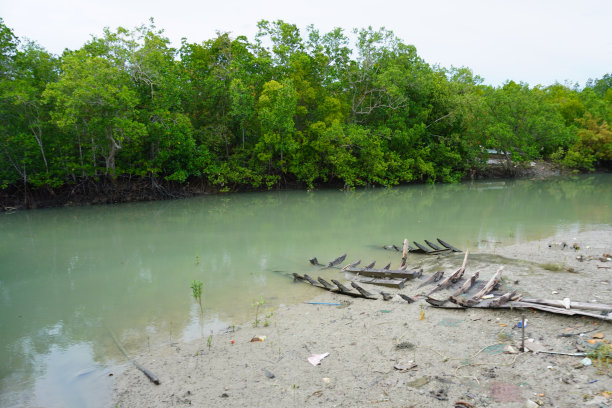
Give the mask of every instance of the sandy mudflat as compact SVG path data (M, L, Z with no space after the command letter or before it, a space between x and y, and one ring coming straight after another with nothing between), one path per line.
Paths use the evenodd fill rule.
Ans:
M509 345L520 346L521 332L516 326L522 312L528 319L526 334L533 348L561 352L573 352L594 347L587 341L596 335L612 342L612 323L590 318L555 315L543 312L508 310L450 310L431 307L422 300L410 305L397 296L391 301L354 299L321 290L316 302L345 303L341 306L300 304L276 309L268 327L253 328L249 323L234 331L215 335L209 350L205 339L186 344L168 345L136 358L159 377L162 385L154 385L139 371L130 366L116 378L115 402L118 407L337 407L453 407L459 400L476 407L612 407L612 374L612 365L604 373L597 367L580 365L582 357L531 353L507 354L502 351ZM597 230L510 246L495 244L475 252L468 258L466 278L478 270L481 280L488 280L501 265L505 265L503 290L517 288L525 296L612 304L612 269L606 269L612 262L602 262L597 258L612 251L612 229L605 226ZM425 277L439 269L451 273L461 265L463 254L454 254L426 260L423 265ZM412 295L428 291L432 286L417 289L421 279L402 288L401 293ZM329 353L318 366L310 365L308 356ZM267 336L264 342L250 342L253 336ZM439 291L432 296L442 299L451 291ZM368 290L376 292L380 288L369 286ZM579 254L585 258L581 263L576 258ZM409 265L417 259L411 254Z

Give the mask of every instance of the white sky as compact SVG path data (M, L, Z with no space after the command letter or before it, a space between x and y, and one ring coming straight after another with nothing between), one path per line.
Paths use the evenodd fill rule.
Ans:
M383 26L391 30L406 43L415 45L419 55L431 64L466 66L485 79L486 84L499 85L509 79L526 82L532 85L571 81L583 86L588 78L600 78L607 73L612 73L612 0L418 0L390 1L360 0L200 0L0 0L0 15L17 36L34 40L51 52L61 54L64 48L79 49L92 35L101 36L103 27L114 29L119 26L131 29L148 21L153 16L157 25L178 46L183 36L190 42L200 42L214 37L217 30L232 32L232 36L245 35L253 41L257 21L282 19L303 29L311 23L323 33L340 26L348 33L354 28Z

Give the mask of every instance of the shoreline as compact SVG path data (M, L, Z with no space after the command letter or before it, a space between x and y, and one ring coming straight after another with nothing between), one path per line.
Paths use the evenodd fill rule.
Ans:
M54 190L42 187L34 190L26 189L26 193L15 186L10 186L5 190L0 190L0 213L18 210L85 206L105 204L113 204L182 199L207 195L225 194L216 188L209 186L205 181L196 179L182 184L159 180L154 182L147 178L133 179L131 177L112 180L103 178L95 182L91 180L84 180L75 185L66 185ZM534 178L543 179L562 175L566 172L554 164L542 160L529 165L525 163L515 165L513 169L508 169L504 166L491 165L471 177L467 175L461 182L473 180L489 180ZM288 184L284 186L271 189L243 186L230 193L237 193L299 189L304 191L306 186L299 184ZM331 183L320 184L317 189L342 189L343 185Z
M422 300L410 305L396 295L391 301L358 299L323 291L312 302L338 303L342 306L303 303L281 307L269 318L267 327L253 327L248 323L214 336L185 343L173 343L135 357L138 362L158 376L162 384L155 386L141 372L130 366L116 376L114 400L117 407L158 407L182 405L228 407L241 406L263 407L278 406L367 406L397 407L414 406L445 407L462 400L474 406L523 407L531 401L545 406L570 407L612 402L605 392L612 389L612 371L601 372L594 366L583 367L578 357L532 353L504 354L504 347L520 343L520 331L515 326L524 314L528 320L526 335L546 351L572 352L590 345L587 341L596 332L612 341L612 324L600 320L529 311L468 309L452 310L433 308ZM574 301L612 303L612 269L598 268L612 266L597 260L602 254L612 252L612 227L604 226L598 229L507 246L496 246L469 255L466 276L478 271L482 280L486 280L503 264L505 285L516 288L524 295L554 299L570 298ZM440 258L439 263L448 274L462 263L463 253ZM312 354L330 353L317 367L307 361ZM419 280L407 283L400 293L414 296ZM378 292L380 287L363 285L368 291ZM250 342L255 336L266 336L265 341ZM426 277L434 272L425 266ZM435 296L441 298L447 293L440 291ZM578 261L580 254L587 260Z

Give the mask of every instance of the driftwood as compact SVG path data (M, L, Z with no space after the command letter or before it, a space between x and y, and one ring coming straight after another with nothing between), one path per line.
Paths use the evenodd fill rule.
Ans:
M318 283L308 275L306 274L304 274L303 277L303 279L307 281L314 286L318 286Z
M139 370L148 377L150 381L159 386L160 381L156 375L141 365L135 360L129 357L129 356L113 332L107 326L107 329L115 344L119 349L124 356L128 360Z
M422 272L420 271L398 270L377 269L353 268L346 268L345 271L348 272L355 273L362 276L366 276L380 278L394 278L409 279L413 279L420 276Z
M376 262L377 261L374 261L364 267L363 269L371 269L375 266Z
M444 275L444 271L437 271L437 272L433 274L417 287L417 289L427 285L434 282L438 282L443 276Z
M383 269L388 270L390 269L391 263L389 263L384 267L383 268Z
M313 286L333 292L354 297L364 297L361 293L357 293L346 287L336 280L331 280L337 287L337 288L332 285L328 282L323 279L324 278L319 277L319 283L306 274L302 276L296 273L293 273L294 280L299 281L304 281L308 282ZM375 297L366 297L369 299L375 299Z
M318 259L315 257L314 257L309 260L309 261L312 265L319 266L326 266L324 265L319 263Z
M413 241L414 245L423 253L429 253L433 251L427 248L415 241Z
M516 298L517 296L517 290L513 290L515 291L509 292L495 299L490 303L491 307L495 308L499 307L512 299Z
M454 273L443 280L426 295L428 296L437 291L445 288L456 282L461 278L465 271L466 267L467 259L469 251L466 251L463 263L461 267Z

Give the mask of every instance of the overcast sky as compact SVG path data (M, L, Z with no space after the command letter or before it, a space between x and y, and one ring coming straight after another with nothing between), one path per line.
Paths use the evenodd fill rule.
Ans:
M324 0L214 0L189 1L185 0L1 0L0 15L17 36L34 40L51 52L61 54L64 48L79 49L92 35L100 36L104 27L114 29L119 26L131 29L154 18L157 25L177 46L183 36L190 42L200 42L214 37L216 31L230 31L233 36L244 35L253 40L257 21L282 19L303 29L310 23L324 33L339 26L350 32L352 28L387 27L406 43L415 45L419 55L429 63L444 66L466 66L485 79L486 84L499 85L510 79L535 85L569 81L584 85L588 78L600 78L607 73L612 73L612 0L406 0L402 1Z

